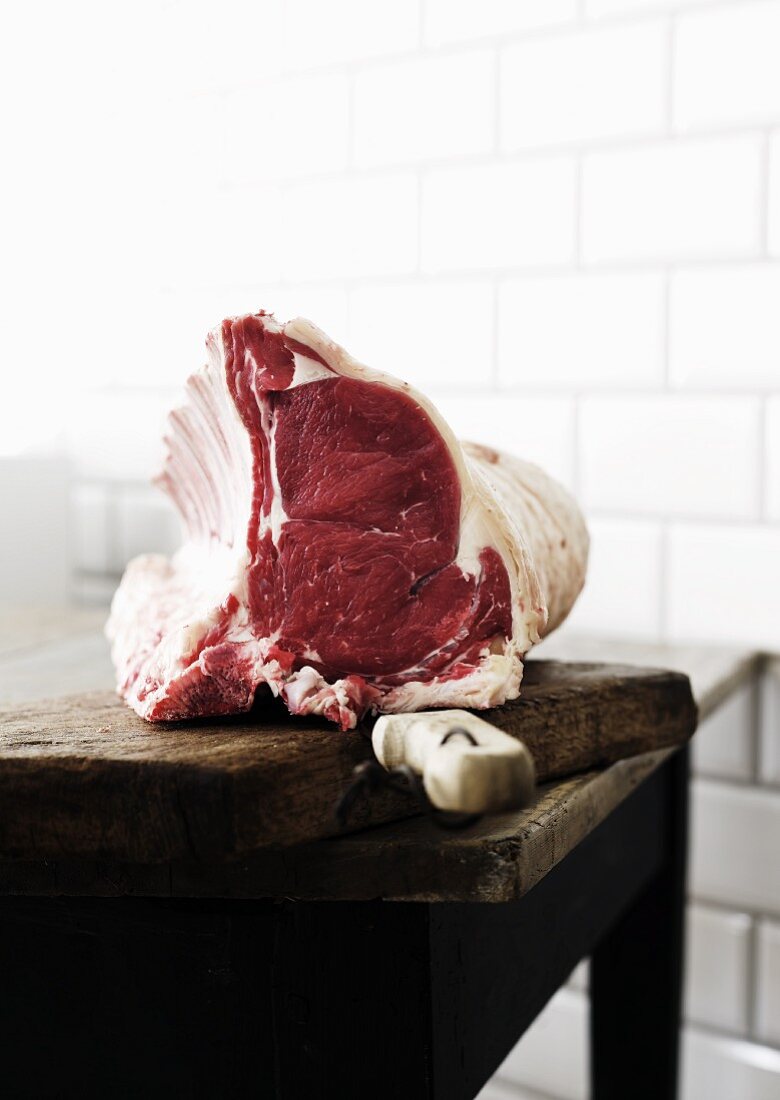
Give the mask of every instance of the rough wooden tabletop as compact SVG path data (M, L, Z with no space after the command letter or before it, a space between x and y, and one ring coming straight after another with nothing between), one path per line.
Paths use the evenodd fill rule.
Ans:
M756 670L758 658L750 653L715 650L573 644L577 656L592 662L581 669L530 661L523 700L493 717L532 744L544 778L656 746L626 760L542 784L533 806L519 813L490 818L463 832L447 834L420 816L333 839L310 841L331 831L333 799L368 746L361 739L304 727L292 738L277 731L273 766L265 750L258 760L258 737L269 736L247 721L201 725L182 738L180 726L147 727L103 692L86 698L92 714L85 726L84 695L69 708L35 701L62 688L53 656L63 661L70 685L78 669L78 687L102 687L110 671L95 625L82 619L74 635L65 616L59 633L49 622L47 637L15 645L0 630L0 701L5 701L0 774L0 892L215 896L386 897L445 900L506 900L526 892L659 765L669 751L658 746L679 744L692 731L694 719L685 679L671 674L593 667L602 656L680 668L690 674L701 712L706 713ZM358 810L356 827L409 813L409 805L379 800ZM295 782L298 793L293 803L287 784ZM312 780L300 790L301 775ZM573 736L557 737L563 727Z
M264 699L250 716L190 723L144 723L112 693L92 692L0 708L0 854L7 858L109 858L158 863L174 859L225 860L271 845L286 846L339 833L334 810L357 764L371 756L370 742L361 732L342 733L322 719L292 719L278 700ZM539 779L545 781L607 764L638 752L683 743L695 728L695 709L687 679L678 673L596 664L529 661L521 698L484 714L489 721L525 741L534 758ZM408 817L419 810L408 794L388 789L358 801L350 823L353 829Z

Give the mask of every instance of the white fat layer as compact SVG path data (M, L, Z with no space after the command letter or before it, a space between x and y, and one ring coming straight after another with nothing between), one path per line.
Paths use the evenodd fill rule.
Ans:
M383 696L376 708L379 712L398 713L436 707L454 707L483 709L499 705L505 701L518 697L522 675L522 663L512 654L491 654L484 657L479 666L465 676L456 679L436 678L428 682L412 681L394 688Z
M298 713L307 695L329 686L327 682L316 669L310 666L305 666L288 678L284 686L284 696L291 710Z
M494 546L494 540L483 510L480 506L475 494L469 494L469 498L461 510L460 535L458 550L455 562L466 576L476 576L481 572L480 553L486 546Z
M333 377L333 372L321 363L300 353L295 352L293 357L294 363L294 372L292 381L289 388L293 388L310 382Z
M188 656L195 651L209 631L222 624L224 603L232 595L238 601L240 612L230 638L231 642L251 641L254 637L249 629L246 611L246 576L250 558L245 548L238 550L219 544L208 548L191 541L185 544L170 561L158 555L146 555L134 560L114 598L108 632L119 650L127 648L128 640L122 624L136 623L149 605L167 609L168 628L155 649L155 675L165 681L175 677L189 666ZM131 570L140 578L140 583L130 584Z
M305 666L287 679L281 692L291 712L298 715L321 715L336 704L341 718L347 721L350 729L358 722L345 678L330 683L316 670L310 666Z
M268 435L269 451L269 463L273 489L270 513L270 528L273 542L278 545L282 528L289 518L284 510L276 460L276 434L278 423L275 414L272 419Z

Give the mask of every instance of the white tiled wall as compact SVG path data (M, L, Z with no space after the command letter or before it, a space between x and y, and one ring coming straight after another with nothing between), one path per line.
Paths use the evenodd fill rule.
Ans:
M777 563L780 558L780 527L755 524L745 525L734 524L721 528L709 523L698 525L675 523L669 530L668 595L668 629L671 637L722 640L773 650L778 649ZM734 602L728 607L730 594Z
M177 541L175 518L145 483L157 460L162 416L188 371L200 364L204 331L225 315L259 307L308 316L364 360L401 375L430 393L458 432L535 459L575 490L588 512L594 544L589 586L567 629L652 639L697 639L780 648L780 0L269 0L214 3L142 0L122 35L91 0L72 0L66 21L50 6L69 50L42 45L48 66L63 66L62 102L41 104L41 119L55 118L40 173L78 151L82 172L73 185L63 173L61 205L35 207L68 270L35 267L36 289L48 271L54 315L71 334L67 387L79 397L67 428L75 479L68 537L76 592L104 600L128 556L141 549L170 549ZM780 690L770 677L757 699L742 693L699 736L694 811L692 949L685 1079L688 1098L778 1095L777 930L780 913ZM567 989L494 1086L501 1094L581 1095L583 991ZM102 29L107 49L92 52L74 29L80 16ZM62 363L51 354L50 377L62 381Z
M748 1032L750 1009L750 972L752 921L747 913L709 908L699 903L689 906L686 932L687 940L685 1011L688 1020L697 1024L743 1035Z
M656 272L590 273L507 278L500 284L498 300L498 377L501 387L519 389L537 386L573 391L585 385L589 389L636 389L656 387L663 383L665 339L665 289L663 277Z
M755 398L708 396L647 395L630 397L588 396L581 400L581 437L580 454L582 498L586 506L604 511L728 519L754 519L760 506L758 458L759 403Z
M700 726L693 744L693 759L696 772L704 777L751 781L755 771L756 741L754 734L759 692L758 685L752 683L739 689L707 719Z
M761 254L763 141L753 133L719 137L677 137L641 145L584 153L582 171L582 220L583 258L586 263L603 264L611 262L620 264L682 262L706 259L722 261Z
M218 18L211 4L144 0L129 42L144 80L131 82L132 62L99 65L101 147L94 153L105 197L92 214L79 206L80 290L95 304L75 383L89 386L69 431L76 470L92 487L75 493L75 525L94 531L95 480L142 483L154 463L161 411L201 358L204 331L226 314L260 306L309 316L363 359L400 374L429 392L461 431L540 460L580 494L595 534L592 585L571 627L603 634L754 642L780 649L780 594L773 578L780 545L780 278L780 0L434 0L230 1ZM75 571L93 576L109 554L78 530L73 540ZM94 58L73 56L88 90ZM157 547L176 541L170 522L155 530ZM121 564L121 539L110 554L113 570Z
M766 1041L780 1046L780 923L769 920L762 920L758 927L757 978L758 982L757 999L757 1031L760 1038Z
M759 748L759 774L762 781L780 787L780 662L774 661L773 674L765 676L760 700L761 714L761 740Z
M748 391L756 392L777 387L780 358L780 314L776 308L780 295L780 268L770 264L751 263L728 266L692 267L677 271L671 276L669 311L670 381L675 388Z

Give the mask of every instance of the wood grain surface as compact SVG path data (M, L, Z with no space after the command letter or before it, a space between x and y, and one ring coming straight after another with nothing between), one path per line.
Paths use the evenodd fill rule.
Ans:
M369 742L359 733L344 734L316 719L292 720L277 703L262 703L252 715L241 719L148 725L110 694L98 692L0 709L0 859L95 859L147 864L176 862L214 865L269 846L288 846L338 833L333 810L357 763L370 755ZM611 763L627 756L684 743L695 727L696 711L687 677L677 673L595 664L528 661L522 698L483 716L530 746L541 782ZM353 830L410 816L417 808L404 794L383 792L358 802L350 825Z
M246 899L267 897L351 901L379 898L420 902L458 901L505 902L524 896L662 765L673 750L667 749L635 756L598 771L591 771L540 786L532 805L521 811L490 816L461 831L442 830L428 817L418 816L345 836L284 847L268 846L234 859L175 859L168 863L143 863L101 859L0 860L0 895L204 898Z

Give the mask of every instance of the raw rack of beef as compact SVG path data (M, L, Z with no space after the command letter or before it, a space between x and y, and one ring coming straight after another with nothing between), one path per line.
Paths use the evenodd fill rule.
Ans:
M208 364L187 383L187 403L171 413L167 458L158 480L182 515L187 540L173 558L146 554L131 562L114 599L108 626L120 693L142 717L154 721L243 712L250 708L259 688L281 696L292 714L319 714L348 729L367 711L395 712L436 707L489 708L519 695L523 655L544 634L563 620L583 585L588 537L576 504L567 492L535 466L482 447L459 443L430 402L405 383L362 366L308 321L297 319L284 325L262 312L226 320L207 337Z

